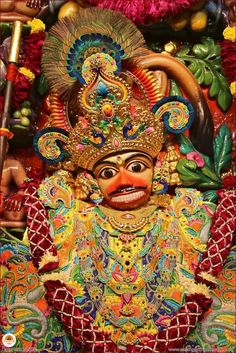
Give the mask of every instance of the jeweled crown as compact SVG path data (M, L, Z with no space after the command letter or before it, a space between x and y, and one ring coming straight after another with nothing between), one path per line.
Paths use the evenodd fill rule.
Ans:
M91 56L93 71L93 75L85 86L81 90L78 95L78 99L83 115L79 117L77 124L69 133L69 139L66 148L70 155L71 160L77 165L91 170L96 162L107 155L116 152L120 152L130 150L135 150L145 152L154 158L159 152L162 146L163 140L163 122L151 112L149 107L136 101L132 102L133 97L132 93L132 89L125 81L103 67L103 63L107 60L108 56L100 53Z
M49 163L56 163L67 156L77 165L86 169L92 170L94 165L102 158L113 153L134 150L144 152L154 158L159 152L164 141L163 132L164 125L163 118L169 119L169 112L172 101L165 100L159 105L154 105L162 97L158 88L157 82L153 73L143 69L135 67L122 68L122 61L135 58L143 53L140 48L144 46L144 40L142 35L131 21L120 14L109 10L102 10L98 8L91 8L80 11L78 15L63 19L53 26L44 45L42 65L44 73L52 90L62 97L68 106L67 113L67 121L64 134L63 129L46 129L36 137L35 142L36 151ZM182 114L184 120L188 119L184 103L179 100L172 111L172 126L176 115ZM65 152L61 153L61 145L51 143L55 132L55 141L61 141ZM75 123L70 122L69 111L74 111L72 119ZM58 121L57 115L55 120L51 119L52 122ZM52 126L62 127L53 123ZM80 89L78 89L78 82L80 82ZM154 113L150 110L154 106Z

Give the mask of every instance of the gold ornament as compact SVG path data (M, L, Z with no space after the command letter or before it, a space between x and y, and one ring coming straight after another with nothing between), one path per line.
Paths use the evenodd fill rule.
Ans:
M144 152L155 158L161 149L163 141L163 123L160 116L155 116L150 110L155 103L160 97L160 93L155 84L155 75L146 70L136 69L132 67L122 72L121 65L123 60L134 58L143 54L144 39L141 33L132 22L120 14L112 11L96 8L89 8L81 11L73 18L64 18L52 27L44 45L43 52L42 66L50 86L54 93L53 106L57 106L56 112L52 114L51 124L59 123L58 127L65 129L70 134L64 136L62 131L57 130L57 141L61 136L63 148L70 154L69 159L76 165L88 170L93 170L94 165L102 158L110 154L133 150ZM51 160L40 147L44 141L42 137L39 141L39 151L47 160ZM60 152L58 147L51 147L49 152L54 148L54 163L57 156L60 160ZM58 105L58 97L65 99L65 104ZM65 114L69 118L66 123Z
M132 233L137 231L141 229L148 223L151 216L156 209L156 206L153 206L153 205L139 209L135 210L123 211L116 210L102 206L100 205L99 207L104 215L108 218L109 223L111 224L113 228L117 229L125 233Z
M75 128L70 131L69 137L66 148L70 155L72 162L85 169L92 170L94 166L99 160L108 155L115 152L117 153L134 150L146 153L153 158L155 158L161 150L164 139L163 134L163 123L151 112L143 108L139 107L136 110L136 114L132 116L126 108L127 119L120 117L107 124L105 131L99 128L96 128L94 124L88 123L87 127L83 127L83 122L79 121ZM138 136L132 139L128 129ZM101 119L97 124L98 127L102 122L102 116ZM124 129L127 128L127 133L124 137ZM79 142L84 140L84 145ZM100 144L104 144L100 147L96 147Z
M95 204L102 202L103 198L103 196L98 185L96 181L90 174L84 172L79 174L78 174L76 179L75 182L75 197L82 200L84 199L88 199L93 203L97 203Z
M162 163L160 167L155 166L154 171L154 178L153 191L157 193L159 187L158 180L162 180L167 182L168 185L181 185L182 183L179 177L176 167L180 157L174 145L173 145L169 142L168 142L166 147L167 151L163 159Z

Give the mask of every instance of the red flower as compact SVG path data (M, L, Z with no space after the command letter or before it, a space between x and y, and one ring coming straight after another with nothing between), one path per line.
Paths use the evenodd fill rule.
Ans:
M194 294L190 294L185 296L185 299L186 303L191 302L196 302L202 309L202 310L206 311L210 307L212 303L212 299L211 298L207 298L204 294L196 293Z
M180 12L184 9L189 7L194 4L195 4L196 0L177 0L173 1L165 0L118 0L87 0L89 4L104 8L109 8L113 10L121 12L123 14L134 22L142 24L147 23L154 22L165 18L172 15L175 15Z
M40 32L38 33L33 33L29 35L24 38L24 47L25 53L24 66L32 71L35 75L39 75L40 74L41 62L42 48L44 41L45 37L45 33L44 32Z
M32 167L27 170L27 176L29 179L33 179L35 181L39 181L39 182L43 179L44 175L44 171L39 168L34 168Z
M0 96L0 112L4 111L3 110L3 96Z
M229 176L225 176L223 179L223 182L222 183L224 188L229 189L236 188L236 176L230 175Z
M225 74L227 78L230 83L236 81L236 47L235 42L232 42L227 40L223 40L221 43L221 57L222 61L221 62L224 69Z
M29 90L31 86L31 83L27 77L22 74L18 72L14 84L13 104L13 105L16 109L17 108L20 106L23 101L27 99L29 94Z

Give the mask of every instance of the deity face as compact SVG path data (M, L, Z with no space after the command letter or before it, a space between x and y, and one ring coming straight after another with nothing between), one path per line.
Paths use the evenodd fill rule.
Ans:
M108 205L113 208L121 210L129 210L137 208L144 205L148 200L150 196L152 188L153 171L154 169L152 157L140 152L127 152L119 155L111 156L100 161L96 164L93 171L101 191Z

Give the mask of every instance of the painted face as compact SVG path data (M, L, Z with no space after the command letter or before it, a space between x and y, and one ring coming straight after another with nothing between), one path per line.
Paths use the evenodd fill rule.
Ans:
M93 171L99 186L108 205L113 208L123 210L128 210L137 208L145 204L148 200L151 194L153 174L153 162L152 158L145 154L138 152L128 152L107 158L100 161L95 167Z

